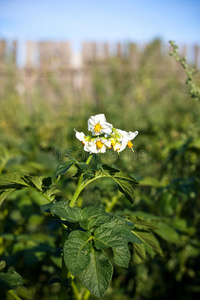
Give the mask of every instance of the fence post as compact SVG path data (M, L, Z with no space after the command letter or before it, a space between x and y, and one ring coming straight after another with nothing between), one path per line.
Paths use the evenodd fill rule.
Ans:
M117 43L117 57L120 58L122 57L122 47L121 43Z
M199 56L198 58L199 54L199 46L197 45L195 45L194 52L195 57L194 62L195 67L198 68L199 66L198 64L199 60Z
M0 66L3 66L5 63L5 56L6 46L6 42L3 40L1 40L0 43Z
M12 44L13 48L12 54L13 64L16 65L17 61L17 46L18 44L16 40L14 40Z

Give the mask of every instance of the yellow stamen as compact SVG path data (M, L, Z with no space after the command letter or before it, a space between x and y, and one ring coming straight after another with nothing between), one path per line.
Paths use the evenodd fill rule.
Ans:
M96 133L101 132L99 131L103 128L102 127L98 122L95 126L94 130Z
M131 148L132 148L133 145L131 141L130 140L127 144L128 147Z
M101 149L102 148L104 144L100 141L97 141L96 144L97 147Z

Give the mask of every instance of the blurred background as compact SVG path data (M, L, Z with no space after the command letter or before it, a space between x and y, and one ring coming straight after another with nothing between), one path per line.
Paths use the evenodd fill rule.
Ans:
M87 120L92 114L105 113L108 122L119 128L129 131L139 130L139 134L133 142L134 152L127 148L120 156L110 151L105 155L97 157L101 162L111 164L136 178L141 184L135 188L135 206L131 207L112 182L103 181L93 184L81 195L84 205L115 202L113 212L123 215L127 213L136 216L141 216L159 227L153 233L159 241L164 254L160 257L151 252L145 261L131 261L129 270L116 267L112 284L104 298L117 300L176 299L187 300L196 299L200 293L200 244L199 240L200 222L200 123L199 119L200 103L189 95L189 88L186 84L187 75L182 67L168 54L171 50L168 40L174 40L179 46L178 50L181 57L186 56L188 65L196 70L193 80L200 86L200 0L136 1L108 0L94 1L90 0L58 1L0 0L0 174L4 175L15 171L33 175L50 176L56 181L55 172L58 165L66 160L65 154L69 154L84 162L86 156L74 134L74 129L87 133ZM6 261L7 266L15 269L23 278L24 284L32 293L33 299L54 300L59 293L59 283L48 285L48 281L60 273L60 260L55 251L61 244L61 233L57 223L52 223L51 218L40 212L38 205L46 203L41 197L30 191L23 190L14 192L1 206L0 217L0 251L1 259ZM75 183L71 179L73 169L58 183L62 193L61 197L69 199L75 189Z

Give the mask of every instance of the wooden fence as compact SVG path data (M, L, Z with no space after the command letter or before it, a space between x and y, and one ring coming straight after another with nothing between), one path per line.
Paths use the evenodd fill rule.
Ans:
M64 78L74 88L80 88L90 85L90 69L94 62L106 62L111 57L116 57L123 59L130 60L133 69L137 67L140 54L141 54L148 45L137 45L132 43L126 44L117 43L115 44L105 43L83 42L80 53L74 53L71 46L70 42L50 42L44 41L40 42L26 41L24 65L20 68L25 73L25 77L35 77L35 74L40 77L44 78L47 73L56 72L59 74L60 78ZM0 74L5 75L8 62L10 62L15 66L16 70L19 70L18 60L19 54L18 41L7 42L2 40L0 43ZM200 67L200 47L197 45L191 47L185 45L179 48L180 54L189 58L189 60L196 68ZM170 49L169 45L164 45L159 42L157 44L157 49L158 55L164 54L168 54Z

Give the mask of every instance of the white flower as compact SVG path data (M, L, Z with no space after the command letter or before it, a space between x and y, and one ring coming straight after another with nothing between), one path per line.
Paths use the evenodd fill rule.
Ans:
M114 129L114 131L112 135L113 137L111 139L111 143L113 147L114 151L120 152L123 151L126 147L127 145L130 148L132 148L133 145L131 141L138 135L138 131L132 132L131 131L127 132L123 130L119 129Z
M105 138L95 138L93 139L87 143L87 148L90 153L105 153L107 149L111 147L111 141Z
M112 131L113 125L107 122L104 114L97 114L99 115L92 116L89 118L88 123L88 130L92 132L92 135L96 136L99 135L103 134L110 135Z

